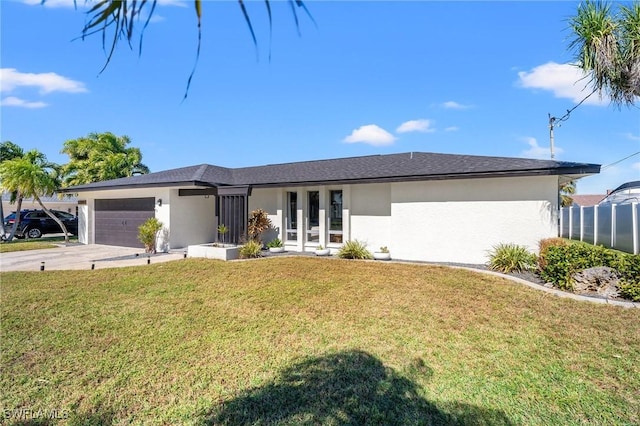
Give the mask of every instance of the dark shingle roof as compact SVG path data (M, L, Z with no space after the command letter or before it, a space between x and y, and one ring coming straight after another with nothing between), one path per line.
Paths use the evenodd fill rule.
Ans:
M443 154L415 152L409 153L355 157L279 164L231 169L206 164L169 170L160 172L72 187L65 190L69 192L130 187L159 186L183 186L188 185L205 186L253 185L258 187L329 183L346 183L445 179L483 177L549 175L582 175L599 173L600 165L593 164L515 158Z

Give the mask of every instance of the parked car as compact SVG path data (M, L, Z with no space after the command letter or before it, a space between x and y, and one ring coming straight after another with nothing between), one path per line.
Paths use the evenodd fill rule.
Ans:
M42 210L22 210L20 213L20 222L15 234L16 238L40 238L43 234L52 233L61 233L62 231L59 225L48 215ZM56 210L51 210L65 225L70 234L77 235L78 225L77 217L69 213ZM7 231L10 232L16 220L16 211L4 218L4 224Z

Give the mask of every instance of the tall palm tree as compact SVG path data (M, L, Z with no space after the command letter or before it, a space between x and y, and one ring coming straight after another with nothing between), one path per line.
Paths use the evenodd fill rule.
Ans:
M5 141L0 144L0 164L6 161L21 157L24 155L23 149L17 145L9 141ZM5 217L2 200L0 198L0 238L5 239L6 231L4 224L4 217ZM17 211L20 211L22 203L22 198L18 198L16 191L10 193L11 196L10 203L18 202ZM0 195L2 195L4 191L0 191ZM17 220L19 225L19 217Z
M575 37L571 40L569 47L574 52L576 64L590 75L595 88L602 96L603 92L609 96L613 104L617 106L633 106L640 96L640 2L635 0L631 6L621 5L615 14L610 5L605 2L588 0L578 6L577 14L568 21Z
M565 183L560 186L560 201L561 207L567 207L573 205L573 199L574 198L570 197L576 193L576 183L575 179Z
M63 186L70 186L131 176L135 174L144 174L149 173L149 168L142 163L142 154L139 148L126 146L131 142L128 136L117 136L109 132L104 133L91 133L86 137L66 141L61 152L67 154L71 159L62 169L64 179Z
M11 192L15 191L18 195L20 201L24 197L32 197L41 207L60 227L65 236L65 243L69 242L68 232L63 222L44 205L40 197L53 195L60 186L58 167L55 163L49 162L44 154L34 149L27 152L24 156L0 163L0 184L3 189ZM9 237L9 241L13 238L19 222L20 204L17 211L16 221Z

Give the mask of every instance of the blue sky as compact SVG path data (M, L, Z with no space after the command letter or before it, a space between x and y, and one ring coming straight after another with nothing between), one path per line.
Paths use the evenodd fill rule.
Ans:
M299 37L287 2L273 1L273 30L271 42L264 2L246 2L258 39L257 51L236 1L204 1L201 54L187 99L183 101L187 80L194 64L197 38L195 13L191 1L162 0L144 35L142 56L122 42L104 73L98 74L106 60L100 35L77 40L87 18L83 0L75 10L72 0L48 0L43 7L38 0L1 0L1 139L13 141L26 149L38 148L53 161L64 163L69 159L59 152L64 141L100 131L129 136L152 171L205 163L234 167L319 159L414 151L538 158L549 158L548 112L558 118L590 92L571 61L567 19L575 13L578 2L455 2L310 1L306 4L318 26L301 13ZM595 96L573 112L568 120L555 129L556 159L608 165L640 151L640 108L618 110ZM601 193L630 180L640 179L640 155L636 155L578 182L578 193Z

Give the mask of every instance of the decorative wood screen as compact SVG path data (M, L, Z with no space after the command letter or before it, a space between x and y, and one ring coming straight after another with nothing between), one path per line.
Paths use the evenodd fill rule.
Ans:
M218 222L221 226L223 224L227 227L228 232L224 237L224 243L239 244L246 240L248 217L248 197L250 194L250 187L246 186L244 187L219 187L217 201L218 215ZM218 235L219 240L222 240L222 235Z

